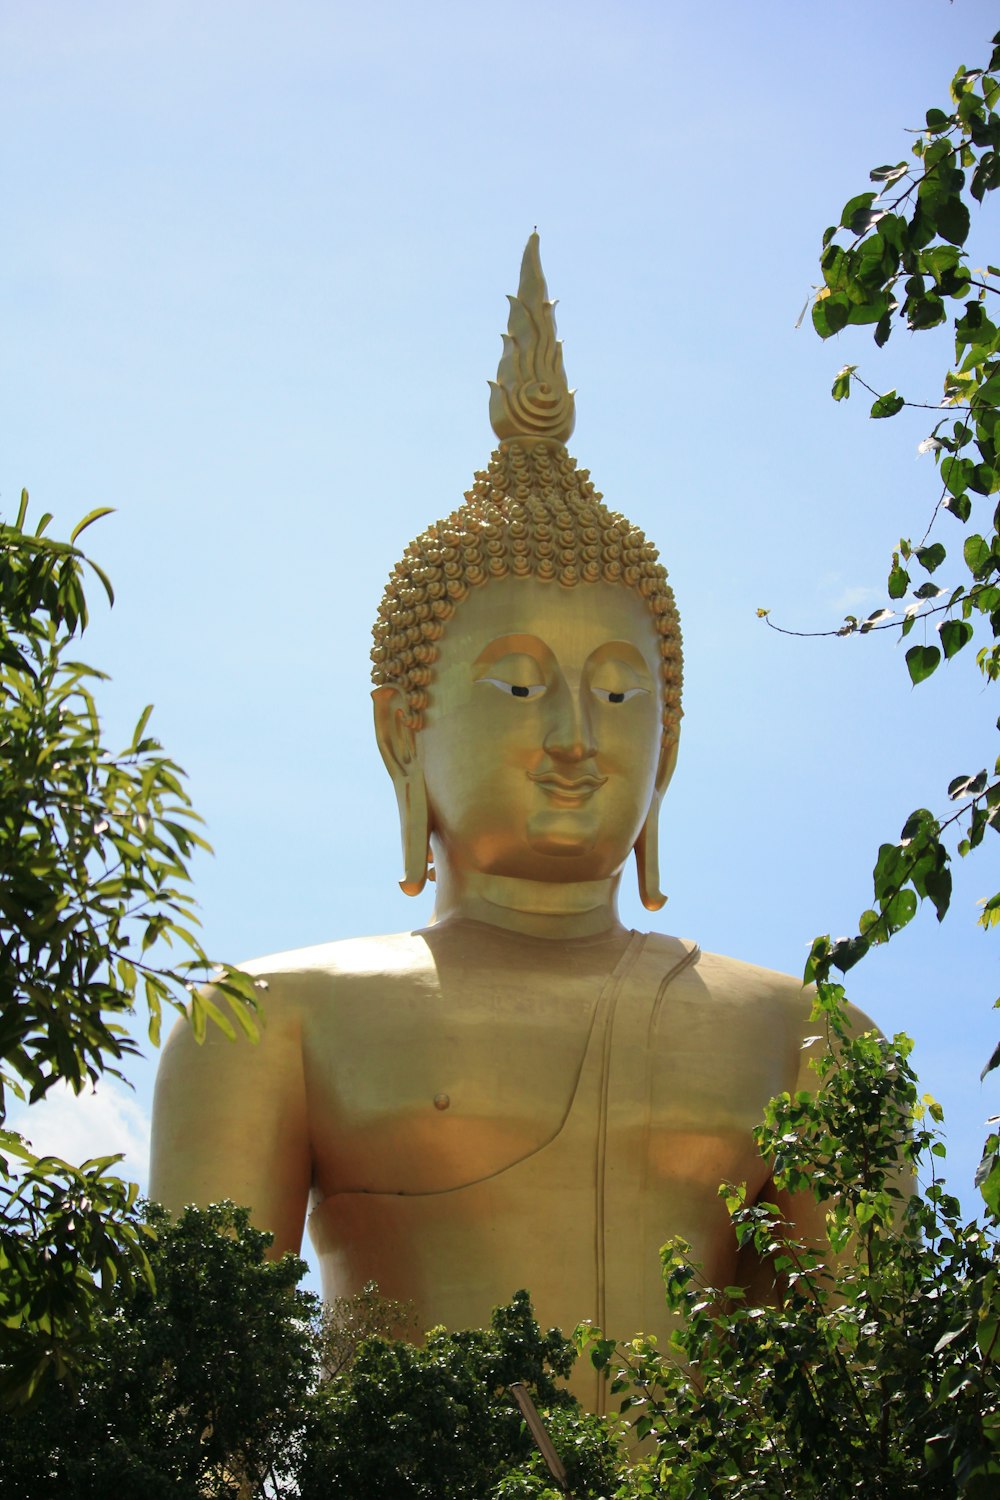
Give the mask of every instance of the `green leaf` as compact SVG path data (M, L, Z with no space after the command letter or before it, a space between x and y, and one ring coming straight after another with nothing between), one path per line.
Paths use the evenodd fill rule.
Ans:
M845 365L836 375L833 384L831 393L834 400L838 401L849 398L851 393L851 378L857 367L856 365Z
M917 910L918 900L916 892L909 888L904 888L896 893L888 902L885 909L885 918L890 931L894 933L900 930L911 921Z
M968 621L948 619L939 626L939 633L945 658L949 660L957 654L973 637L973 627Z
M954 245L959 246L964 244L970 229L970 214L967 205L957 197L949 197L936 208L936 220L939 233Z
M924 296L911 297L906 304L906 315L908 326L915 331L921 331L935 327L946 321L946 313L943 302L940 297L933 293L929 293Z
M841 215L840 226L856 234L865 232L853 227L855 220L862 220L866 218L869 211L877 196L876 192L865 192L850 199L844 207Z
M877 419L886 418L896 415L905 405L905 400L893 390L878 397L871 407L870 416Z
M851 303L843 293L832 293L827 297L818 296L812 306L812 319L814 327L821 338L826 339L841 331L848 323L851 307Z
M925 547L917 547L914 554L921 565L925 568L928 573L933 573L946 558L946 548L938 542Z
M834 966L842 972L846 972L853 967L866 955L870 947L870 940L862 934L852 939L839 939L832 946L830 953L830 959Z
M106 574L93 560L88 558L87 561L88 565L100 581L103 588L108 599L109 604L113 606L115 602L115 597L113 588L109 578Z
M90 512L75 526L70 535L70 542L74 544L78 538L88 527L101 518L115 512L113 507L104 506L95 509Z
M909 170L909 162L903 161L893 166L885 165L872 169L869 175L872 181L890 184L907 174Z
M973 175L970 188L971 195L977 202L981 202L987 192L995 190L1000 184L1000 153L994 150L986 152L981 159Z
M1000 1142L995 1134L987 1138L984 1151L975 1176L975 1184L980 1190L988 1208L994 1216L1000 1216L1000 1153L998 1149Z
M987 570L992 559L992 552L990 546L980 534L972 534L966 539L963 549L963 555L967 566L974 577L978 578Z
M942 461L941 468L942 479L951 495L957 496L966 490L973 471L973 465L971 459L949 456Z
M948 787L948 795L950 799L957 800L965 796L975 796L983 791L988 779L986 770L984 769L972 776L962 775L952 779Z
M996 471L992 466L986 463L975 464L969 482L969 487L977 494L988 495L995 492L1000 485Z
M910 577L908 573L899 563L898 554L893 554L893 563L888 577L887 590L890 598L894 600L901 599L905 594L910 582Z
M971 513L971 502L967 494L963 493L956 495L951 495L944 499L942 507L963 523L967 521Z
M919 684L932 674L941 660L941 653L939 649L933 646L915 645L908 650L905 658L910 678L914 685Z

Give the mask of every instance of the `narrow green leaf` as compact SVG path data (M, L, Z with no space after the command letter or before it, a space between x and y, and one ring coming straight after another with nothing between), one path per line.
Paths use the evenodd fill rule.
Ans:
M70 542L74 544L82 533L95 522L105 516L114 513L114 507L104 506L95 509L90 512L75 526L70 535Z

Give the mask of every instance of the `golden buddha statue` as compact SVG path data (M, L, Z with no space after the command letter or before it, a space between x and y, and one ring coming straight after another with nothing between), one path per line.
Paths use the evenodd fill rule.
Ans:
M658 1246L683 1234L713 1283L761 1286L767 1269L741 1263L718 1183L747 1182L750 1196L776 1196L750 1133L774 1093L811 1082L802 1060L811 1001L796 979L700 951L694 942L627 931L617 918L617 886L633 849L644 905L662 907L657 854L658 810L677 761L682 655L674 599L655 549L633 525L610 511L565 448L574 420L535 235L529 239L489 411L500 445L457 511L412 542L389 580L373 634L376 738L399 800L406 893L436 880L434 919L421 931L335 942L258 960L245 967L265 983L261 1042L229 1041L212 1028L201 1046L182 1021L166 1045L156 1089L151 1196L173 1209L228 1197L250 1206L257 1223L275 1233L274 1253L298 1249L307 1216L328 1297L353 1294L374 1279L385 1296L413 1301L422 1325L478 1326L521 1285L530 1289L540 1323L569 1329L587 1317L617 1337L666 1331ZM572 1385L595 1410L604 1404L600 1378L579 1365ZM808 1234L813 1202L785 1206Z

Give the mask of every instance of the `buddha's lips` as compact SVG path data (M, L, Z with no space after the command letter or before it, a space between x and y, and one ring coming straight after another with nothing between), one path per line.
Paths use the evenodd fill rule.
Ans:
M528 772L529 778L544 789L556 796L564 796L584 800L605 784L608 777L586 774L576 777L569 777L553 772L538 773Z

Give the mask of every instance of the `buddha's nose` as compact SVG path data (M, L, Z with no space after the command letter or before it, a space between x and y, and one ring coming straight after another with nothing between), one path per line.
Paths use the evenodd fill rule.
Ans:
M544 749L553 759L570 762L580 762L593 756L597 752L590 712L589 696L584 688L574 692L565 682L550 698L551 717L543 742Z

